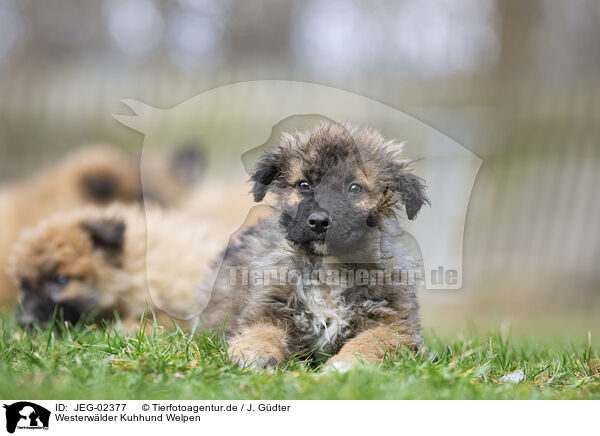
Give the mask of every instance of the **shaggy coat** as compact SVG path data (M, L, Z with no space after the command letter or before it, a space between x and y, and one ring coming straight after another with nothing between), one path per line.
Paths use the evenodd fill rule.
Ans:
M330 362L377 361L401 348L416 349L422 344L415 287L410 281L392 276L397 272L421 272L419 250L411 236L402 230L396 215L401 213L412 220L427 201L424 182L409 170L407 161L400 158L401 146L371 130L326 123L306 132L284 135L278 148L264 155L251 176L255 201L266 199L274 209L273 216L248 229L232 242L228 248L212 291L212 300L201 316L207 325L213 325L227 314L230 329L236 332L228 351L237 364L264 367L281 363L293 355L321 358L330 356ZM373 271L377 277L365 280Z

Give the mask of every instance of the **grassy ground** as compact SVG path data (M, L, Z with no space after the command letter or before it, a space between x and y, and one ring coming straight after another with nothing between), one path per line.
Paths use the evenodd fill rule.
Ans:
M427 346L439 357L391 356L380 366L356 368L344 374L323 374L321 368L311 368L303 362L293 362L273 372L241 370L231 365L226 356L226 344L214 334L187 335L180 331L169 332L148 322L136 337L124 337L111 326L101 325L50 328L27 331L18 328L12 316L3 316L0 320L0 399L330 399L575 399L600 398L600 362L597 351L586 343L541 345L535 340L520 340L517 344L495 332L487 334L473 332L444 342L431 333L426 335ZM498 382L502 375L521 369L526 378L518 384Z

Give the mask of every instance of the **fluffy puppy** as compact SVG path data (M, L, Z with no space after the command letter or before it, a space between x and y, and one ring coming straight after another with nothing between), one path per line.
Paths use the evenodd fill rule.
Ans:
M360 360L375 362L401 348L416 350L422 343L415 286L395 273L420 271L418 249L396 219L396 212L402 212L411 220L415 218L422 205L428 202L423 181L408 169L409 162L400 157L401 145L387 140L374 130L324 123L307 132L283 135L279 147L263 156L251 176L255 202L267 198L274 208L273 216L246 230L227 250L212 292L212 301L201 316L210 325L227 312L236 335L230 343L230 357L239 364L263 367L278 364L295 355L330 356L331 365Z
M135 165L130 158L108 146L97 145L85 147L74 152L57 164L27 179L0 188L0 308L14 305L17 290L11 286L4 273L4 267L10 250L21 230L37 223L42 219L56 212L91 204L107 204L113 201L138 201L141 197L141 188L139 176L139 165Z
M140 207L116 204L105 208L86 208L55 215L24 233L15 245L9 261L8 271L13 283L20 288L19 323L46 322L56 310L61 311L66 321L75 322L83 315L95 314L101 318L110 319L116 311L126 324L136 323L147 306L154 310L160 322L170 326L169 315L181 319L188 319L200 312L208 302L209 296L198 293L198 284L205 280L210 264L227 241L228 236L213 226L191 222L187 216L147 206L145 213ZM154 231L147 232L147 227Z

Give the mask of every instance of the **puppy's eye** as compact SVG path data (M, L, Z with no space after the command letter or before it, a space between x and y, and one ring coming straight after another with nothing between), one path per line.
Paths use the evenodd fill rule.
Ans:
M298 190L302 192L307 192L311 190L311 186L309 183L309 182L303 180L298 182L297 185Z
M57 274L59 275L55 275L52 279L52 282L57 285L63 287L67 285L70 281L72 279L68 276L64 275Z
M363 189L362 186L356 183L352 183L349 187L348 189L351 194L357 195L361 193Z

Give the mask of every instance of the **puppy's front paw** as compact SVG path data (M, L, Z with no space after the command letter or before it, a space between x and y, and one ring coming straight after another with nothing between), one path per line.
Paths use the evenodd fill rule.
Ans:
M267 351L251 350L242 351L238 349L233 349L229 351L229 355L233 363L241 368L263 369L275 366L278 362L278 361L275 355Z
M256 326L243 332L232 340L229 347L229 355L233 363L241 367L248 367L261 369L274 366L283 361L285 344L283 332L272 326Z

